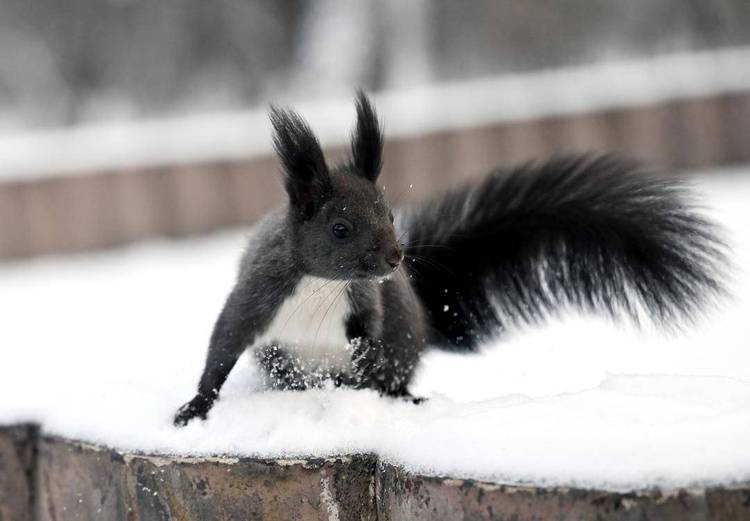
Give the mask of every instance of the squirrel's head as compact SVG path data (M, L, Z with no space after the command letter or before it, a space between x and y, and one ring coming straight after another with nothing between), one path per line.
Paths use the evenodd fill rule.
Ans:
M330 170L326 164L320 144L306 122L296 112L271 107L270 116L274 131L274 144L282 164L285 188L289 198L289 221L292 228L293 246L299 260L309 274L331 279L348 279L386 276L396 270L403 259L403 253L396 236L393 224L393 215L381 191L376 185L382 162L383 134L374 109L364 93L358 92L356 99L357 123L351 139L352 156L350 161Z

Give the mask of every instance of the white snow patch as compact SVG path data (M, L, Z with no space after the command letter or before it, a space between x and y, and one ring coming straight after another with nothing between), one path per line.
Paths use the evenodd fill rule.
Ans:
M551 69L390 90L376 94L373 99L386 124L389 139L417 136L435 132L609 109L648 105L665 101L749 91L750 87L750 46L697 52L679 53L581 66ZM96 123L69 128L0 134L0 178L13 180L52 175L77 175L142 167L244 159L270 156L273 152L266 106L246 110L129 122ZM314 103L300 101L291 104L309 120L324 146L346 145L355 117L351 97Z
M255 455L269 457L317 455L370 451L421 472L506 482L591 486L618 489L731 482L750 479L750 315L750 276L742 271L732 286L736 299L685 334L666 336L614 327L605 320L576 316L561 318L540 329L521 331L487 346L479 356L463 356L434 352L426 357L412 391L432 398L421 406L379 398L374 392L326 389L306 392L259 392L259 376L246 355L233 372L208 420L175 430L170 421L176 408L192 396L202 366L211 326L234 279L234 269L245 239L241 233L227 233L210 238L179 242L156 242L123 250L0 265L0 397L0 422L41 421L45 431L131 451L187 455ZM731 227L737 266L750 266L750 236L746 228L750 175L728 175L701 179L719 218Z

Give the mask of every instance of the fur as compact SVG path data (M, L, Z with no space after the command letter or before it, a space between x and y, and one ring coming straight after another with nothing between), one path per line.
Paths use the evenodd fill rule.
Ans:
M637 321L645 314L660 324L673 328L696 316L709 298L723 293L719 275L727 261L717 228L695 212L687 187L679 180L656 175L633 161L610 155L580 155L556 158L511 169L498 169L478 182L466 184L414 210L404 219L409 238L406 256L414 258L414 285L430 319L432 343L453 350L474 350L483 339L496 335L509 323L534 323L567 305L616 317L627 316Z
M256 350L271 346L284 347L287 352L307 365L347 372L350 366L349 342L346 329L348 319L351 314L350 298L340 298L345 290L345 282L338 282L317 277L303 276L299 281L293 293L287 297L279 307L269 326L253 345Z

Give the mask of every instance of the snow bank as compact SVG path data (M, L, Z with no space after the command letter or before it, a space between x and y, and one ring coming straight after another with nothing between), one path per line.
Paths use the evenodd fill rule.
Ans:
M750 46L706 51L663 55L629 60L538 71L407 88L383 92L374 97L385 122L389 139L423 135L427 133L615 108L640 106L672 100L749 91L750 87ZM131 122L119 122L83 125L76 127L0 135L0 179L27 179L32 176L71 175L170 164L190 164L202 161L239 160L268 155L273 151L265 106L248 110ZM314 103L294 102L293 106L308 118L325 146L346 145L355 116L351 98Z
M134 451L188 454L226 453L269 457L371 451L421 472L517 483L580 485L616 489L713 483L750 479L750 320L750 279L743 272L733 286L738 297L691 332L668 337L616 327L596 318L571 316L487 345L483 353L472 357L433 352L424 361L414 392L433 397L421 407L379 398L374 393L332 389L307 392L259 392L258 375L246 358L235 369L208 421L177 430L170 425L174 409L192 395L202 365L210 327L233 280L235 263L243 244L243 233L235 232L198 240L154 243L106 253L0 265L0 347L0 422L37 421L49 432ZM750 236L745 228L750 176L713 176L700 181L720 219L731 227L739 267L750 262Z

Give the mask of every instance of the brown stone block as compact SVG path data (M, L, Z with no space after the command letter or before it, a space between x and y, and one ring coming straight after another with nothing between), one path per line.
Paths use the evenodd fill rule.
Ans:
M121 226L117 208L115 195L112 190L111 175L92 175L43 179L21 184L21 189L17 195L22 211L18 218L23 218L25 233L25 240L30 254L42 254L62 252L72 252L114 245L122 242Z
M35 182L21 184L18 196L23 206L25 231L25 240L30 254L36 255L57 251L68 251L67 247L71 243L70 236L75 232L61 234L61 229L68 229L63 223L69 223L68 210L65 199L61 196L61 181L54 179L43 179Z
M465 129L460 132L450 133L450 156L446 169L448 177L453 177L457 180L463 180L469 177L477 177L489 171L503 162L505 146L501 134L496 131L497 127L484 127L480 128ZM430 185L429 179L425 184Z
M612 127L617 149L629 155L662 167L673 167L679 161L672 154L676 148L675 137L671 127L672 123L673 108L666 106L655 106L651 107L642 107L623 110L611 111L608 118Z
M215 164L198 164L194 165L181 165L172 169L170 173L172 187L174 191L174 199L177 210L177 223L180 234L203 233L229 224L235 221L233 210L230 200L232 190L229 172Z
M727 150L728 158L727 163L732 164L737 164L750 162L750 93L739 93L741 94L727 95L721 99L721 110L723 118L726 120L726 130Z
M561 118L561 124L557 143L559 150L566 153L587 152L601 152L620 151L621 144L617 140L613 123L608 112L580 114L573 117Z
M526 162L532 160L536 160L543 158L556 150L555 146L551 141L554 135L554 131L546 122L537 120L515 122L507 125L504 140L508 154L504 165Z
M727 124L720 98L708 99L685 100L676 104L675 111L674 133L678 139L678 147L674 152L679 161L680 167L693 169L706 168L714 165L727 163L729 159L728 140L727 135L728 131Z
M462 520L565 521L595 520L600 521L745 521L750 519L750 491L746 486L705 489L683 489L671 491L649 490L625 493L558 487L509 486L474 481L413 475L391 465L380 464L377 471L376 486L378 501L378 517L380 521Z
M275 157L268 157L242 162L227 162L217 166L227 175L229 190L228 198L226 204L230 206L235 217L235 224L246 224L254 222L266 212L283 204L286 200L286 195L283 190L281 167Z
M169 169L163 168L152 168L148 169L127 169L104 174L110 178L116 203L116 210L120 220L121 234L125 242L163 235L175 234L178 227L177 206L175 200L177 195L170 182Z
M20 183L0 183L0 258L15 257L33 254L29 238L30 225L25 202L25 185Z
M31 426L0 427L0 521L31 521L33 517L35 459L35 446L36 430Z
M229 458L170 458L124 455L114 451L53 439L42 439L39 446L39 490L37 504L37 517L40 521L77 519L84 520L245 520L374 520L374 458L368 456L283 461Z
M67 179L60 179L56 186L57 192L54 196L54 204L60 205L60 215L65 219L57 222L57 234L61 237L66 237L64 248L68 251L89 250L104 246L108 247L123 243L121 217L118 213L117 198L110 175L91 174Z
M423 136L399 139L388 143L384 156L384 174L378 182L387 186L386 192L391 202L397 204L425 197L456 182L461 177L462 169L454 161L454 151L451 133L437 133Z

